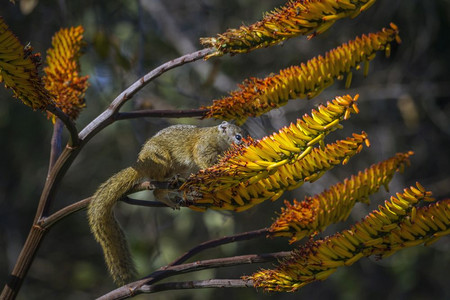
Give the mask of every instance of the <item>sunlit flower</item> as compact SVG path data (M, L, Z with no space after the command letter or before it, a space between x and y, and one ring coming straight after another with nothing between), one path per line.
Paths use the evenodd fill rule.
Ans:
M324 57L318 56L299 66L294 66L281 70L278 74L261 79L257 78L249 78L240 85L238 90L231 92L230 96L214 101L212 105L204 108L209 110L207 116L225 120L235 120L237 124L241 124L250 116L258 116L275 108L285 105L290 99L303 98L313 98L333 83L336 78L342 78L344 74L348 74L346 85L350 86L352 68L359 68L359 63L364 62L364 74L368 73L368 62L374 58L377 51L390 49L389 43L398 37L398 31L396 26L391 23L391 28L385 28L379 32L361 36L330 51Z
M362 134L353 134L353 137L338 141L332 144L328 144L323 148L314 148L300 158L286 163L280 164L271 169L272 164L266 166L266 168L248 179L246 172L228 173L228 167L224 164L212 167L217 177L205 179L201 179L201 173L193 176L183 188L189 196L198 195L189 207L195 209L204 209L208 208L241 211L248 209L266 200L276 201L286 190L291 190L299 187L306 181L312 182L321 177L324 173L340 163L344 164L353 156L361 151L364 143L368 145L367 135L363 132ZM233 163L239 164L238 160Z
M32 54L32 47L28 45L24 47L8 27L0 16L0 82L4 82L5 86L13 90L14 96L20 100L26 105L36 109L44 109L52 103L50 95L46 89L38 73L38 67L40 64L40 54Z
M268 291L294 291L313 281L324 280L334 272L338 267L351 265L363 257L375 254L382 257L389 255L403 248L414 246L424 243L428 244L450 233L450 199L430 204L425 203L435 201L431 196L431 192L425 190L418 182L416 187L412 186L402 193L398 193L377 210L374 211L349 229L320 240L310 242L294 251L291 258L281 262L277 268L270 270L261 270L246 278L252 280L257 288L262 288Z
M376 0L347 0L343 1L329 0L291 0L281 7L265 14L262 20L248 26L242 26L238 29L228 29L227 31L212 38L203 38L199 41L206 47L214 47L215 51L206 58L223 55L227 53L233 54L244 53L263 47L267 47L278 44L287 39L301 35L310 35L309 37L319 34L325 31L334 24L337 20L348 17L353 18L370 7Z
M313 197L305 197L304 201L298 201L294 200L292 205L287 201L280 215L270 227L271 236L285 236L291 238L290 242L292 243L312 234L323 231L328 225L342 221L347 219L352 209L356 202L368 203L370 195L378 191L381 186L385 186L387 191L388 185L396 171L402 171L405 165L409 164L409 158L414 152L407 153L398 153L393 157L380 163L372 165L364 171L350 177L341 182L334 185L323 192Z
M64 29L62 29L55 34L52 39L52 47L47 52L47 57L46 61L48 66L44 70L45 74L44 78L45 86L55 98L56 105L73 120L77 118L82 108L86 107L84 98L86 89L88 88L87 76L80 77L80 73L79 58L81 54L81 50L83 43L82 39L84 30L82 26L78 26Z

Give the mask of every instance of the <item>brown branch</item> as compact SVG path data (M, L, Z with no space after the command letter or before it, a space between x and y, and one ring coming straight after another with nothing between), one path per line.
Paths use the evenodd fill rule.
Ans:
M243 288L254 287L253 281L249 280L237 279L211 279L207 280L192 281L178 282L172 282L164 283L153 285L143 287L137 291L136 291L135 295L143 293L155 293L170 290L190 289L209 288Z
M209 110L205 109L192 109L190 110L144 110L128 112L121 112L117 114L116 120L120 120L136 118L174 118L197 117L204 117Z
M87 207L92 199L92 197L89 197L67 206L59 210L51 215L47 217L42 217L39 222L38 225L46 229L50 227L60 220L69 215L83 209ZM167 189L169 182L159 181L145 181L135 185L129 193L130 194L141 191L146 190L151 190L157 188L163 188ZM161 202L157 201L152 201L132 199L128 197L123 197L121 201L132 205L136 205L148 207L168 207L167 205Z
M281 252L264 254L248 255L238 256L226 258L221 258L199 261L191 263L167 267L163 267L151 274L147 277L135 282L126 285L114 290L104 296L97 298L102 300L109 299L125 299L136 295L142 293L147 289L151 288L151 284L165 278L177 275L208 269L234 266L239 265L258 263L264 263L271 262L290 257L291 253L290 251L286 252Z
M70 215L87 207L91 201L92 197L89 197L67 206L59 210L51 215L47 217L43 217L38 224L42 227L46 229L49 228L62 219Z
M62 151L62 137L63 125L62 121L58 118L56 118L53 129L53 132L51 142L51 148L50 152L49 165L48 174L49 174L55 163Z
M68 144L72 147L77 147L80 142L79 135L74 123L70 118L69 116L65 114L62 110L57 107L52 103L52 104L47 105L46 110L52 113L60 119L64 124L69 132L70 136L70 138Z
M100 115L84 128L80 133L80 138L83 140L88 140L99 131L117 119L118 115L118 111L122 105L152 80L158 77L165 72L171 69L182 65L191 62L201 59L213 51L210 47L206 49L200 50L180 57L163 64L145 75L125 90L115 98L107 110Z
M267 228L256 230L242 233L224 237L204 242L191 249L169 264L167 267L178 265L182 263L196 254L203 251L207 249L213 248L222 245L238 241L248 240L259 237L267 235L269 232Z
M124 197L120 200L123 202L132 205L134 205L146 207L170 207L166 204L158 201L153 201L143 200L133 199L128 197Z

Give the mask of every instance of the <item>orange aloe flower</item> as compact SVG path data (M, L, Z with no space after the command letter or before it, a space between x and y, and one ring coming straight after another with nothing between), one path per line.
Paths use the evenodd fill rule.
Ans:
M381 186L385 186L388 191L388 185L396 171L403 171L404 166L409 164L409 157L414 153L411 151L406 153L398 153L393 157L380 163L373 165L364 171L350 177L339 183L332 186L327 190L313 197L306 197L304 201L298 201L294 200L293 204L285 201L286 208L282 208L282 212L270 228L271 236L283 236L290 237L290 244L299 240L305 237L322 231L330 224L346 220L356 202L369 203L368 196L378 191Z
M450 199L422 206L423 203L435 201L431 196L431 192L425 190L418 182L416 187L412 186L402 193L398 193L377 210L371 213L360 222L354 225L349 229L320 240L310 242L294 251L291 258L281 262L277 268L270 270L261 270L245 278L254 282L255 287L264 289L268 291L294 291L313 281L324 280L340 267L351 265L363 257L375 254L382 257L393 253L401 249L424 243L428 244L435 241L441 237L450 233Z
M78 26L64 29L62 29L55 34L52 39L52 48L48 49L47 54L47 66L44 70L45 74L44 78L45 86L55 98L56 105L73 120L77 118L82 108L86 107L84 98L86 90L88 86L88 76L80 77L80 72L79 59L81 55L81 49L83 45L82 39L84 30L82 26Z
M273 109L285 105L290 99L301 98L311 99L333 83L335 78L341 78L344 74L348 74L346 86L350 84L352 68L358 68L361 62L365 63L364 73L368 73L368 62L374 58L377 51L384 50L388 53L390 48L389 43L398 38L398 28L392 23L390 28L384 28L380 32L363 35L328 52L324 57L318 56L299 66L294 66L281 70L278 74L261 79L257 78L249 78L240 85L238 90L231 92L230 96L214 101L212 105L203 108L210 110L206 116L226 120L235 120L237 124L243 124L248 116L258 116Z
M28 45L24 47L8 27L0 16L0 82L4 82L6 88L12 89L15 97L22 101L26 105L36 109L44 110L47 106L52 104L51 96L45 88L41 78L38 72L38 67L40 64L40 54L32 54L32 47Z
M278 44L287 39L301 35L310 35L309 37L319 34L325 31L334 24L337 20L348 17L353 18L355 17L375 3L376 0L292 0L281 7L271 12L265 13L263 20L248 26L242 26L238 29L230 29L223 33L211 38L201 38L200 41L205 47L214 47L214 52L206 57L219 56L229 53L233 54L249 52L253 50Z

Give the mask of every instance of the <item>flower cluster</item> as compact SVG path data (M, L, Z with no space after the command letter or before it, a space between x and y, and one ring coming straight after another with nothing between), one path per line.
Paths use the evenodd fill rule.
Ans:
M220 56L229 53L231 54L244 53L260 48L267 47L278 44L287 39L301 35L310 35L310 37L325 31L334 24L337 20L348 17L353 18L370 7L376 0L291 0L286 5L266 14L262 20L249 26L242 26L238 29L230 29L223 33L211 38L203 38L199 41L206 47L214 47L214 52L207 57Z
M40 64L40 54L32 54L32 47L28 45L24 47L13 33L9 29L4 20L0 16L0 82L4 82L6 87L12 89L15 97L22 101L25 105L32 107L34 109L44 109L52 103L51 96L45 88L41 78L38 73L38 67Z
M368 203L368 196L378 191L381 186L385 186L388 190L388 185L396 171L402 171L405 165L409 164L409 158L414 152L408 152L406 153L398 153L393 157L377 164L371 166L364 171L352 176L341 183L336 184L332 186L327 190L313 197L306 197L304 201L298 201L294 200L293 204L285 201L286 208L282 208L282 212L270 228L271 236L285 236L291 238L290 242L293 243L305 237L324 230L330 224L346 220L356 202Z
M322 171L346 160L347 154L353 155L361 150L360 143L368 141L365 134L355 136L347 142L341 141L335 144L324 147L323 140L328 133L341 127L340 121L348 119L351 114L359 112L356 103L358 96L352 97L348 96L337 97L325 105L320 105L317 110L312 110L311 115L306 115L296 123L282 129L277 133L257 141L251 141L249 145L237 147L227 153L218 164L191 176L181 188L189 195L201 195L201 197L195 197L193 208L206 205L213 208L241 210L248 208L260 202L270 198L273 200L281 195L284 190L297 188L305 181L313 181L322 175ZM253 186L257 189L251 197L246 190L252 190ZM313 149L318 143L325 149Z
M45 74L44 78L45 86L54 97L57 106L73 120L77 118L81 110L85 105L84 97L88 84L87 80L88 76L80 77L80 73L79 59L83 43L82 39L84 30L82 26L78 26L64 29L62 29L55 34L52 39L52 47L47 52L47 66L44 70Z
M212 105L204 108L209 110L207 116L225 120L235 120L237 124L242 124L250 116L259 116L266 112L284 105L291 99L300 98L313 98L333 83L335 79L347 74L347 86L350 82L352 68L358 68L361 62L365 63L365 74L368 70L368 62L374 58L377 51L390 49L389 43L398 37L398 28L392 23L390 28L384 28L379 32L361 36L330 51L324 57L318 56L299 66L292 66L279 72L280 73L263 79L255 78L250 78L244 81L239 90L231 92L230 96L214 101Z
M412 186L397 194L363 219L349 229L320 240L310 242L293 252L292 257L282 262L275 270L261 270L246 278L254 281L255 286L270 291L294 291L311 282L325 279L341 266L349 266L363 257L373 255L384 257L404 248L418 245L423 243L428 244L435 241L441 237L450 233L450 199L430 204L425 203L435 201L431 196L431 192L425 190L418 182L416 187Z
M353 156L361 151L364 143L368 145L367 135L364 132L360 134L353 134L353 137L338 141L332 144L327 144L323 149L319 148L314 148L300 159L282 165L272 170L266 169L259 174L247 180L243 180L233 185L220 183L223 178L228 179L228 175L223 174L217 181L203 181L203 185L197 186L198 190L190 190L189 195L197 195L197 197L189 207L193 209L202 210L209 208L216 209L233 210L239 212L250 208L266 200L276 201L286 190L292 190L298 188L305 182L312 182L318 179L327 171L339 164L344 164ZM220 165L217 167L220 172Z

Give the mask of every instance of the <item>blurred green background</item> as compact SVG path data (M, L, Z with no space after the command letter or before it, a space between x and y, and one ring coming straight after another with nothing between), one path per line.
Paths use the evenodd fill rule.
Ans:
M263 77L282 68L305 61L361 34L377 31L393 22L399 26L403 44L394 46L389 60L380 53L370 66L369 76L364 79L361 71L354 72L352 87L346 91L341 80L311 101L293 100L287 106L247 122L246 129L255 137L260 137L288 124L318 105L338 95L360 93L360 113L344 123L345 128L327 138L329 142L363 130L368 133L372 145L350 161L348 165L335 168L313 184L308 183L274 203L266 203L240 214L209 211L203 214L185 209L146 208L120 204L116 212L127 234L141 275L148 274L202 241L268 226L279 211L283 199L301 198L320 192L328 186L398 152L413 150L412 165L402 174L394 176L389 192L394 193L418 181L433 192L437 199L448 198L450 193L450 115L449 40L450 0L414 0L392 1L378 0L372 8L355 19L340 21L325 33L309 41L304 36L286 41L283 45L232 57L228 56L193 63L168 72L147 86L124 107L121 111L152 108L196 108L224 95L248 76ZM162 63L201 48L197 39L259 20L264 12L280 5L285 1L232 0L164 1L160 0L122 1L52 1L26 0L13 5L7 1L1 1L0 14L24 45L30 41L36 52L44 53L50 46L52 34L62 27L84 25L87 44L82 61L82 73L90 75L90 86L86 96L87 106L76 123L80 130L106 108L118 94L141 76ZM251 289L219 289L172 291L136 298L141 299L297 299L450 299L450 238L446 237L429 247L422 246L404 250L387 259L364 258L350 267L341 268L326 281L309 284L294 294L269 294ZM0 242L0 283L4 283L27 236L47 172L52 125L41 112L34 112L12 97L11 91L0 88ZM89 232L84 210L56 224L45 238L19 295L19 299L90 299L110 291L114 286L106 271L101 251ZM63 181L52 211L92 195L98 185L114 173L135 161L140 145L159 129L174 123L191 123L207 126L215 122L192 119L140 119L117 122L93 138L76 159ZM206 251L194 259L209 258L285 250L291 248L285 239L261 239L229 245ZM261 266L245 266L204 271L176 277L169 280L192 280L214 278L236 278L243 274L249 274ZM356 205L347 223L332 226L323 235L331 234L359 220L390 195L383 191L372 197L372 205ZM140 194L135 197L151 199L150 195Z

